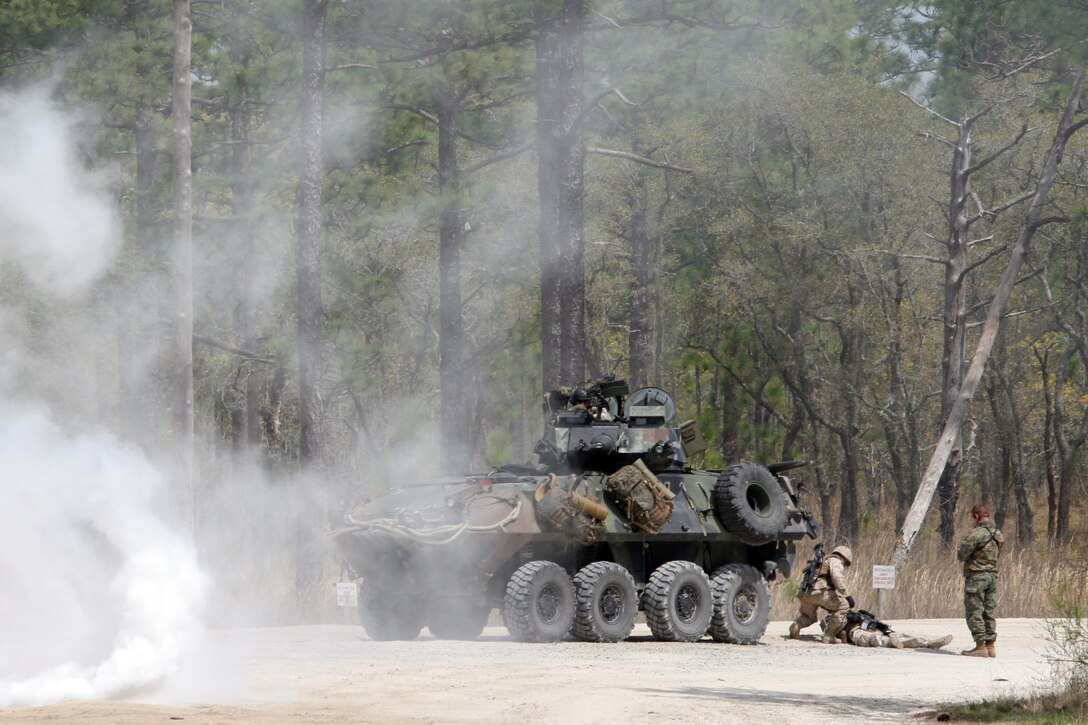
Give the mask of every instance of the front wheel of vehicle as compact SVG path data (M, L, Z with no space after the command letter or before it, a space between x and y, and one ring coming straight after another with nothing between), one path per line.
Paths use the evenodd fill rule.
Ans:
M359 586L358 607L361 625L371 639L383 641L416 639L423 628L424 610L418 599L393 587L370 580L364 579Z

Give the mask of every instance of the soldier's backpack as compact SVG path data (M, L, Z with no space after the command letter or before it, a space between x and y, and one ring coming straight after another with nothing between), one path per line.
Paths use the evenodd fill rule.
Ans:
M595 543L606 528L598 517L590 515L586 509L585 499L560 486L554 485L554 481L540 485L536 493L536 511L539 518L554 530L562 532L586 545Z
M641 460L636 460L634 464L624 466L606 479L606 486L623 508L625 516L635 527L647 533L657 533L672 515L675 505L674 500L675 496L646 466Z

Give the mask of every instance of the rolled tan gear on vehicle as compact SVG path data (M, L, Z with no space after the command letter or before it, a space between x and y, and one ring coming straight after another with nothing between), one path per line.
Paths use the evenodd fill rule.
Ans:
M581 494L571 491L571 499L578 509L598 521L604 521L608 515L607 507L593 499ZM540 503L546 493L557 485L557 474L551 473L548 481L537 487L534 496L535 502Z
M549 480L539 485L535 491L534 496L535 503L540 503L545 495L557 482L557 478L556 474L552 473L549 476Z
M633 464L624 466L607 478L606 483L608 488L625 509L625 516L634 526L648 533L656 533L670 518L675 506L674 501L675 496L646 466L641 460L636 460Z
M607 518L608 514L607 508L602 504L588 497L573 491L571 494L573 502L581 511L598 521L603 521Z
M540 485L534 493L535 507L538 517L546 522L555 530L560 531L585 544L593 544L604 531L604 527L600 522L607 516L607 512L599 519L588 513L576 499L580 498L584 501L604 509L604 507L588 498L571 492L558 485L556 475L551 473L550 480Z

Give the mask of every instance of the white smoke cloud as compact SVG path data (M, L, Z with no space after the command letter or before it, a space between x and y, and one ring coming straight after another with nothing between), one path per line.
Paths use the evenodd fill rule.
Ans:
M0 197L0 260L17 264L32 281L67 294L81 290L102 273L118 249L116 222L109 203L101 195L97 178L75 163L70 122L53 108L45 90L38 89L16 95L0 94Z
M164 487L161 475L137 450L123 446L106 433L68 435L40 409L14 407L0 415L0 458L14 474L0 491L0 530L5 532L0 559L5 585L0 600L0 621L4 629L64 654L94 656L94 644L103 638L102 626L115 630L107 653L96 665L67 660L35 675L0 679L0 705L36 705L67 699L90 699L114 697L158 685L174 672L187 647L201 634L199 614L206 587L192 545L157 516L155 496Z
M69 699L98 699L145 693L166 683L202 637L201 615L207 586L192 542L167 522L167 481L141 452L107 433L82 424L78 430L67 429L43 401L26 401L33 396L34 354L19 349L27 299L65 299L69 305L85 302L79 295L105 271L119 248L117 226L108 197L96 188L94 177L74 163L68 121L50 104L45 90L16 95L0 95L0 259L35 288L24 296L12 292L0 299L0 529L0 706L44 704ZM72 326L44 327L73 335ZM88 371L72 368L70 375L88 377ZM12 382L21 381L17 403Z

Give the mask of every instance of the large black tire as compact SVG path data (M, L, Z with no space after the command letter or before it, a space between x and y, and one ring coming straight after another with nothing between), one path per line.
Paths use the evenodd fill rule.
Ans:
M593 562L582 569L573 578L576 601L576 610L572 632L579 640L595 642L620 642L628 637L634 626L638 611L638 596L634 579L624 567L614 562Z
M713 596L710 581L703 569L693 562L681 560L664 563L654 571L643 594L642 605L649 626L654 636L660 640L689 642L699 640L706 632L713 613Z
M487 623L490 612L490 608L476 603L465 597L453 597L442 599L436 597L432 600L427 619L427 627L436 638L450 640L472 640L480 635Z
M739 644L755 644L764 634L770 618L771 594L767 581L757 569L749 565L736 563L724 566L716 570L711 577L714 599L714 610L708 632L715 641Z
M575 614L575 597L572 582L564 569L557 564L547 561L532 561L517 569L508 582L504 598L503 621L512 636L519 641L542 642L553 642L563 639L569 633Z
M720 474L712 493L714 512L725 529L749 545L761 545L774 540L781 535L788 523L788 504L781 486L775 477L767 468L755 463L746 462L731 466Z
M358 609L361 623L368 636L372 639L383 641L416 639L423 628L425 609L417 598L372 581L364 579L359 588Z

